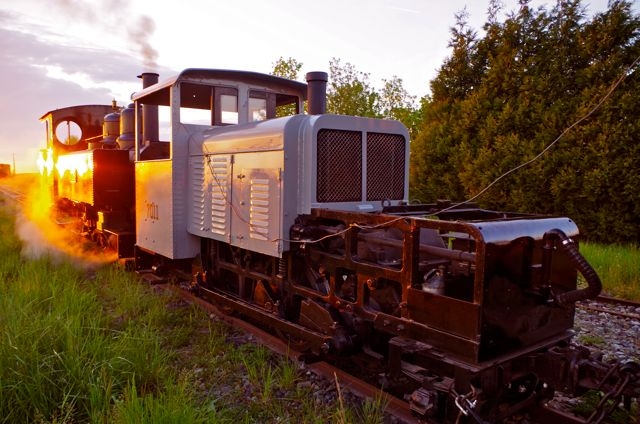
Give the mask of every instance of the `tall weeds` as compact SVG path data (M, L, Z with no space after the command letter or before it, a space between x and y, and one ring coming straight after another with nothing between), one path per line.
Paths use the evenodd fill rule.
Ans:
M170 353L163 348L163 338L156 324L165 313L164 298L149 295L147 286L132 283L131 276L119 273L112 266L89 272L46 256L33 260L23 260L20 256L20 243L13 237L11 218L3 213L0 217L0 355L0 422L41 422L45 423L112 422L129 402L139 401L131 393L133 387L144 396L162 393L165 399L172 394L180 397L175 403L183 406L187 414L200 415L196 407L178 391L164 393L165 388L174 386L166 383L173 377L169 367Z
M580 249L582 254L597 272L603 284L603 292L609 295L633 300L640 301L640 247L637 245L608 245L586 242L581 244Z
M188 305L168 293L137 282L133 276L112 265L96 268L80 267L49 257L25 260L20 255L22 245L13 235L13 221L0 204L0 423L117 423L176 423L289 422L322 423L331 421L339 407L322 403L309 387L298 385L300 374L299 364L274 355L263 347L248 343L236 344L234 332L193 305ZM350 418L347 422L361 422L357 414L341 406L340 411Z

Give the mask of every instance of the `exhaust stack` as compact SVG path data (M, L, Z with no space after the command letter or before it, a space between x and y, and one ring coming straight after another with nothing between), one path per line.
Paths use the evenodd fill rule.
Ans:
M142 137L143 143L159 141L159 129L158 106L154 105L143 104L142 113L142 129L143 127ZM142 85L143 89L155 84L158 82L159 74L150 72L145 72L137 77L142 79Z
M308 114L313 115L324 114L326 110L326 89L328 78L328 74L325 72L315 71L317 72L310 72L306 74L307 88Z

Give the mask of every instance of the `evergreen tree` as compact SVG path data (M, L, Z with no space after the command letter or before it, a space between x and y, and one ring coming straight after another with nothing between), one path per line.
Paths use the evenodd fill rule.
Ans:
M468 26L468 15L466 10L456 14L456 25L451 30L452 37L449 44L452 49L452 54L441 67L436 77L430 84L432 94L423 107L423 116L421 130L411 144L412 159L410 177L411 184L410 193L413 198L422 202L440 198L461 198L465 195L455 170L461 169L463 165L454 146L463 142L452 130L456 127L454 122L460 115L458 110L460 101L466 98L480 82L479 75L474 71L472 56L475 50L476 34Z
M508 14L502 23L498 18L502 8L497 0L491 0L483 39L468 27L465 12L459 13L451 33L452 52L431 84L432 97L423 110L423 125L412 146L412 195L424 201L442 197L467 199L481 193L477 200L484 207L572 216L589 238L607 241L640 241L640 227L635 222L640 211L639 177L640 165L639 129L640 105L636 95L639 83L637 59L640 54L640 19L632 14L630 2L620 0L611 2L607 11L595 15L588 21L580 0L559 0L551 10L530 8L529 0L521 0L519 10ZM620 84L611 89L621 76Z

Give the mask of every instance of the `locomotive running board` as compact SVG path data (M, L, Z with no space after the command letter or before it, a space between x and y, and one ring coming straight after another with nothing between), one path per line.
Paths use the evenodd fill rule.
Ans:
M224 308L229 308L243 316L250 318L253 322L296 339L292 348L303 353L310 352L317 356L322 356L327 353L331 344L331 337L324 334L313 331L294 323L288 321L282 318L245 301L231 296L230 295L198 286L198 294L205 299ZM304 342L304 346L299 344L300 340Z

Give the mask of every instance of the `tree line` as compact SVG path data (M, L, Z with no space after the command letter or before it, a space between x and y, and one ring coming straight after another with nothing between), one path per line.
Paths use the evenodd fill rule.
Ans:
M473 200L484 208L569 216L577 222L583 236L593 241L638 243L640 237L640 17L634 14L631 1L612 0L605 11L588 16L581 0L558 0L552 8L532 7L529 0L521 0L517 11L504 11L499 0L490 0L481 35L469 26L466 11L459 12L451 29L450 52L430 84L430 94L418 100L407 93L398 77L382 81L382 89L375 89L368 75L335 58L330 61L327 112L398 119L408 127L411 135L410 196L412 200L426 202L444 198L456 201ZM301 64L294 60L281 58L274 66L274 74L296 78Z

